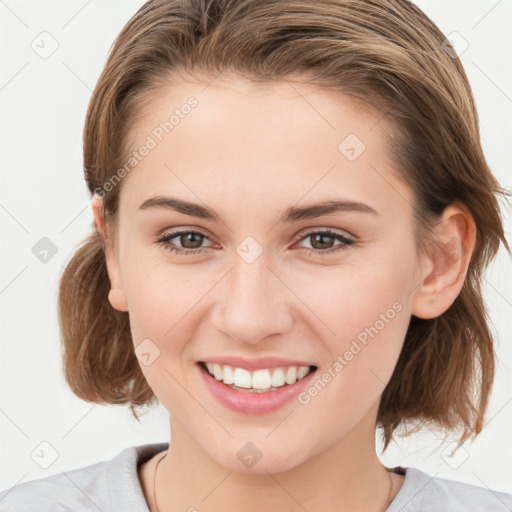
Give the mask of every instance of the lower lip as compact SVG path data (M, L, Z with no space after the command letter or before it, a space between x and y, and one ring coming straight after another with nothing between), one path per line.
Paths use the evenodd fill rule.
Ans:
M316 370L311 372L302 379L293 384L283 386L273 391L265 392L251 392L239 391L230 387L222 382L217 380L207 372L201 363L198 363L198 368L207 387L211 393L221 404L234 411L249 414L262 414L277 410L292 400L302 391L306 388L316 372Z

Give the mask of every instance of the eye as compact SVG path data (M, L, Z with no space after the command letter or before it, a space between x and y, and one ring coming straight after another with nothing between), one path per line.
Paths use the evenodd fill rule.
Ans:
M171 233L167 233L162 236L157 238L155 243L162 246L172 253L185 256L190 255L195 255L207 252L207 247L201 246L205 240L209 240L207 236L201 232L192 230L184 230ZM309 239L312 241L312 248L304 248L301 250L309 255L319 255L323 256L345 250L356 242L337 232L330 229L310 231L300 238L299 242ZM342 243L337 246L332 247L332 242L337 240ZM170 242L176 238L181 247L177 246L175 242Z
M355 244L355 241L350 239L339 233L330 229L320 230L310 231L301 237L299 241L310 239L313 247L312 249L308 248L304 248L303 251L310 255L318 255L322 256L327 255L348 249L349 246ZM342 241L341 245L332 247L332 242L336 240Z
M170 234L166 233L161 237L156 239L156 244L162 246L172 253L176 253L180 255L199 254L207 251L205 248L200 246L205 239L208 239L206 235L200 232L191 230L185 230L183 231L178 231ZM184 246L181 248L170 241L174 239L178 239L178 242Z

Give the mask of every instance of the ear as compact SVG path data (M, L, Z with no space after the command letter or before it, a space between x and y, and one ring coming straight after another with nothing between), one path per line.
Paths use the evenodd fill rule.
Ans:
M475 244L476 236L476 226L473 218L465 206L457 201L446 208L438 225L436 237L427 260L423 262L422 268L427 268L430 272L415 289L411 313L416 316L423 319L430 319L441 315L451 306L461 291Z
M103 200L101 196L95 193L92 198L91 203L93 211L96 227L104 243L104 248L107 270L111 286L108 297L111 304L114 309L124 312L128 312L128 306L126 296L123 287L122 279L118 257L116 255L106 231L103 216Z

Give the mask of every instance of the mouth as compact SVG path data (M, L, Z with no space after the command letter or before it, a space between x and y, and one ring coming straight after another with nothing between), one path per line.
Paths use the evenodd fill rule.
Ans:
M302 366L293 365L270 368L262 368L251 371L245 368L231 366L231 365L199 361L198 364L206 374L217 381L234 390L247 393L256 393L261 394L278 391L290 387L306 378L317 370L316 365Z

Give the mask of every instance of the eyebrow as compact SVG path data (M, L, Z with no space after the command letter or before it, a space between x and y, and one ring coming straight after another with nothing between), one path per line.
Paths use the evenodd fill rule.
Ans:
M288 223L302 220L309 219L340 212L350 212L369 213L376 216L382 215L372 207L362 202L339 199L328 199L321 202L301 207L290 207L285 210L280 218L279 223ZM139 206L139 210L146 210L156 208L165 208L173 210L183 214L212 221L218 221L224 223L222 217L215 211L205 206L180 199L170 197L156 196L145 201Z

